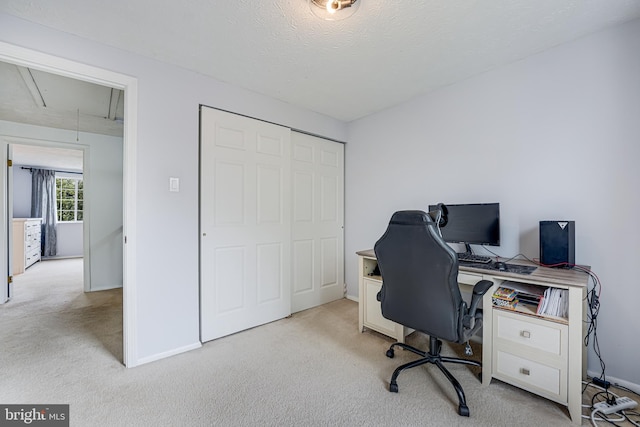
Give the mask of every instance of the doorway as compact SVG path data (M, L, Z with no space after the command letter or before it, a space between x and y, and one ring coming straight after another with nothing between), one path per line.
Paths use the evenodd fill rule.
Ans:
M113 87L124 91L125 119L122 165L123 176L122 193L123 218L122 225L122 252L123 268L122 272L123 294L123 362L128 368L138 365L136 349L135 284L135 225L135 161L137 121L137 79L120 74L5 43L0 41L0 60L10 63L109 87ZM4 226L0 232L3 241L0 247L0 268L8 273L8 230ZM8 221L6 210L7 202L7 175L5 171L2 175L2 198L5 207L0 219L6 225ZM5 163L7 155L3 153Z
M87 191L83 174L84 150L80 149L60 148L54 143L37 141L33 144L10 144L8 152L12 164L8 170L9 184L7 189L9 225L13 231L10 236L8 249L11 261L11 274L13 278L9 297L13 298L22 274L26 274L35 263L50 260L76 258L69 281L82 284L78 291L91 291L90 274L83 274L90 271L90 253L85 250L84 242L90 239L85 235L84 214ZM50 215L56 219L51 236L47 236L42 225L42 214L38 214L37 206L32 206L37 197L32 190L35 171L52 171L54 197L51 202L56 211ZM41 250L46 243L47 251Z

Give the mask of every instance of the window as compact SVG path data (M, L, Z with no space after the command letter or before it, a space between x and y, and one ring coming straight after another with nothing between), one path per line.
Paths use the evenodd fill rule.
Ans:
M57 218L57 222L66 222L83 221L83 180L80 178L60 178L56 177L56 184Z

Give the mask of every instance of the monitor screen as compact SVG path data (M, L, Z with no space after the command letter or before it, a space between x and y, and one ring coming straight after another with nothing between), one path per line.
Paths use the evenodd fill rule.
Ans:
M499 209L499 203L489 203L485 204L446 204L448 211L448 221L446 225L440 228L444 240L451 243L479 244L484 245L499 246L500 242ZM437 205L429 205L429 211L438 209Z

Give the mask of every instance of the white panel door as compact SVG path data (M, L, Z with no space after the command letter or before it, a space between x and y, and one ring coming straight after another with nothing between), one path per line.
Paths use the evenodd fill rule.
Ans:
M300 311L344 297L344 148L343 144L304 134L292 132L292 160L293 164L292 179L293 186L292 239L292 312Z
M290 176L291 166L290 129L202 106L201 113L201 197L200 239L201 293L201 341L207 341L288 316L291 312L291 217Z

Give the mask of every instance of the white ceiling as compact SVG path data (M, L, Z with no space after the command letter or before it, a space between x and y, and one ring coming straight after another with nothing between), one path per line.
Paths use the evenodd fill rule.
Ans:
M9 121L117 136L123 136L124 98L123 91L6 63L0 61L0 119Z
M115 136L123 136L124 99L122 91L2 62L0 62L0 119L10 121L84 132L89 132ZM14 144L12 158L15 165L24 165L64 171L83 171L83 151L40 146Z
M83 151L79 150L29 145L12 145L12 159L14 165L22 165L32 167L36 167L61 171L78 172L83 171Z
M335 22L322 21L311 13L306 0L205 0L176 1L172 0L29 0L2 0L0 11L79 36L184 67L232 84L345 121L350 121L397 104L424 93L528 56L557 45L629 20L640 18L640 0L405 0L399 1L363 0L357 13L349 19Z

